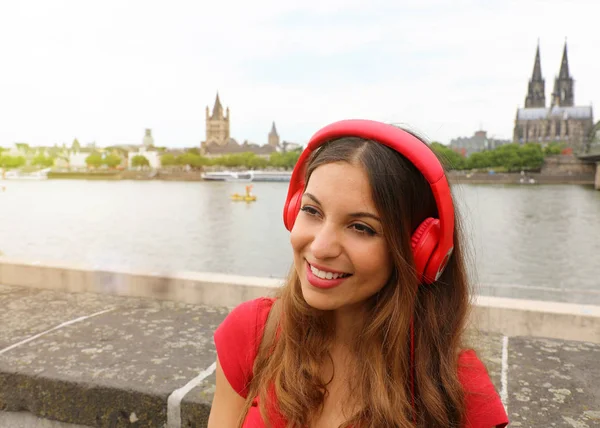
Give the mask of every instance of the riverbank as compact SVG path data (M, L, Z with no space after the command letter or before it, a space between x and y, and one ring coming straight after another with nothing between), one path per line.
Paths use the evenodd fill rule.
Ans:
M152 180L177 181L202 181L201 171L190 171L163 169L152 171L134 171L130 170L98 171L78 171L74 172L64 171L52 171L48 173L48 179L64 179L87 180L139 180L143 181Z
M527 185L531 184L550 185L562 184L581 185L589 185L593 186L595 181L595 174L555 174L533 173L527 173L522 175L518 173L469 173L461 171L450 171L448 174L449 181L454 184L504 184Z
M528 173L524 175L517 173L485 173L481 172L469 173L462 171L449 171L448 176L450 183L463 184L561 184L588 185L594 185L595 179L595 174L560 174ZM175 181L203 181L200 171L179 171L162 169L154 171L101 171L79 172L48 172L48 179L99 180L136 180L145 181L152 180Z

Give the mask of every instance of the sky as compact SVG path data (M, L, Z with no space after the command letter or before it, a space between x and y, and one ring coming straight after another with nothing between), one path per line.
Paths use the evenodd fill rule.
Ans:
M265 145L273 120L282 140L304 144L321 127L338 119L365 118L406 125L431 140L449 143L452 138L471 135L481 127L493 138L511 139L516 109L523 105L539 38L547 102L560 64L564 42L567 37L570 70L575 82L575 104L584 105L600 103L600 32L598 28L600 1L518 0L388 0L355 1L351 0L156 1L148 0L22 0L0 2L0 147L23 141L34 146L94 142L99 146L142 143L145 128L151 128L156 146L196 148L205 137L205 107L212 107L218 90L222 104L231 110L231 137Z

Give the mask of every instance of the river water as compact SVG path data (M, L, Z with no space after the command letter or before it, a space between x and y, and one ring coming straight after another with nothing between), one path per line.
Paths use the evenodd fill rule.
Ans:
M244 191L244 183L193 182L48 180L44 181L0 181L0 250L5 256L43 261L68 261L102 268L139 269L165 273L184 270L229 273L257 276L284 277L290 267L292 259L288 233L282 224L282 206L287 190L287 183L254 183L253 192L258 195L258 202L250 204L229 201L229 194ZM547 300L600 304L600 193L591 187L570 185L554 186L462 185L454 187L458 206L463 217L473 260L473 275L479 294Z

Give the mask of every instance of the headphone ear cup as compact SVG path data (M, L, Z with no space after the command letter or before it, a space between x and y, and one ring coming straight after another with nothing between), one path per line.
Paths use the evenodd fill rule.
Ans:
M436 279L426 278L425 271L433 253L439 242L440 236L440 220L430 217L423 221L416 229L411 238L411 246L416 270L420 281L426 283L431 283Z
M297 216L301 206L302 193L303 193L302 189L293 194L293 195L286 203L284 211L284 223L287 230L291 231L294 225Z

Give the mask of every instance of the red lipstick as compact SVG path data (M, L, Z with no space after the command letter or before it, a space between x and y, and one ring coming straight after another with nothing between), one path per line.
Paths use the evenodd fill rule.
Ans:
M345 277L334 279L323 279L316 276L311 270L309 263L305 262L306 273L308 282L313 286L317 288L324 289L328 289L333 288L341 284L345 280L350 277Z

